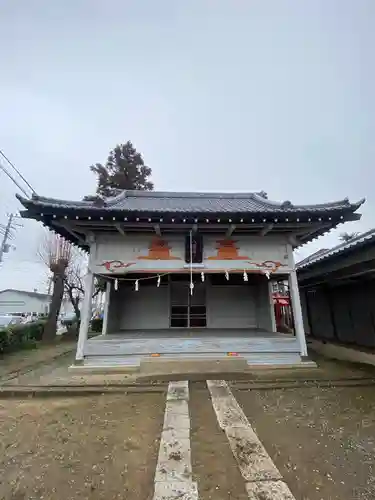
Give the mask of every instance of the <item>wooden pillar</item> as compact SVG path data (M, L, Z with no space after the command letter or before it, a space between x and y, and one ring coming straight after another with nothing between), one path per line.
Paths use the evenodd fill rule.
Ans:
M324 287L324 291L328 306L332 328L333 334L334 339L339 340L338 334L337 331L335 317L334 315L333 302L331 293L331 289L329 288L327 284Z
M307 348L304 329L302 311L299 292L297 277L295 269L290 272L288 279L290 296L292 305L292 310L294 322L295 332L300 345L301 356L307 356Z
M104 309L103 320L102 335L106 335L107 334L108 326L108 317L110 300L111 290L111 280L108 280L106 284L105 298Z
M309 334L311 337L315 337L314 329L313 325L312 318L310 303L310 299L312 291L307 288L306 288L304 292L305 296L306 311L308 324L309 328Z
M78 339L76 357L77 362L83 361L84 357L84 348L88 335L88 331L92 313L92 299L94 284L94 276L92 272L88 269L85 277L84 278L84 287L85 293L81 313L81 320Z
M270 308L271 320L272 328L272 332L277 332L277 327L275 314L275 310L273 298L273 289L271 280L268 280L268 289Z

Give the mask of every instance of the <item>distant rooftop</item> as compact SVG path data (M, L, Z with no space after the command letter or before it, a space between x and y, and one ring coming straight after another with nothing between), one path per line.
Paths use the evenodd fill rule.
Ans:
M326 248L322 248L324 249L320 249L298 262L297 266L301 267L308 264L309 263L314 261L320 256L324 254L330 250Z
M9 288L11 289L6 289L0 290L0 294L6 292L14 292L30 296L31 297L43 299L51 299L51 295L37 292L27 291L23 290L13 289Z
M344 254L356 249L360 247L371 243L375 243L375 228L370 230L359 235L347 242L341 243L330 249L323 249L319 251L304 259L296 264L297 269L306 269L324 260L332 258L338 255Z

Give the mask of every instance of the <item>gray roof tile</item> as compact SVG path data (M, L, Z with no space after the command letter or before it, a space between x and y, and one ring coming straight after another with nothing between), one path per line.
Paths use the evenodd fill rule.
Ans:
M351 204L347 198L336 202L313 205L293 205L290 201L278 202L267 200L265 193L206 193L176 192L142 191L122 191L115 197L105 199L101 205L91 201L71 201L35 196L30 200L19 197L22 204L27 208L36 207L41 207L94 210L134 212L179 213L277 213L291 213L300 212L323 213L328 211L343 210L347 209L354 211L362 204L364 199L357 203Z
M375 229L372 229L359 235L348 242L344 242L330 249L319 251L296 264L296 269L305 269L320 261L325 260L329 258L333 258L335 256L355 249L362 245L375 242Z

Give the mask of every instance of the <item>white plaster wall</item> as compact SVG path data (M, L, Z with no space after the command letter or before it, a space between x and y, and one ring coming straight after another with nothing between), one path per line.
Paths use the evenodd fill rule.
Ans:
M122 273L142 271L185 271L187 267L185 260L185 238L184 234L170 235L166 234L163 238L170 248L170 254L174 259L162 260L139 259L140 256L147 256L149 247L155 235L148 234L110 235L102 235L98 234L96 244L93 248L92 263L93 272L102 274L111 273ZM268 235L264 236L238 235L234 234L230 239L235 240L240 259L227 260L209 259L217 255L218 241L225 239L225 235L204 235L204 243L203 264L205 269L210 270L237 269L235 270L246 269L262 270L258 265L266 261L280 262L282 265L277 272L287 272L291 266L289 247L285 235ZM109 261L120 261L122 265L109 270L102 264Z
M207 328L256 328L255 290L255 286L234 286L230 285L214 286L208 284L207 291Z
M141 283L138 292L129 287L120 287L118 291L112 290L109 310L108 325L108 333L112 333L121 330L144 329L158 329L169 328L169 298L168 287L163 285L158 288L150 286L142 287Z
M146 256L148 253L148 249L152 241L156 236L156 234L146 233L148 234L131 234L124 236L120 234L118 235L98 235L96 241L96 255L94 259L96 263L105 260L112 260L133 261L140 255ZM183 259L185 250L185 241L182 235L172 235L164 238L172 249L171 253L178 258Z
M279 235L272 235L272 234L264 236L248 235L238 235L234 234L229 238L235 241L238 248L238 252L240 256L246 257L257 262L261 262L269 260L279 261L284 264L288 264L288 249L286 237ZM225 239L224 235L207 235L204 239L204 259L215 254L217 251L218 245L217 241Z
M253 284L213 286L207 280L206 285L207 328L260 328L272 332L272 323L268 292L268 281ZM120 287L118 291L112 289L109 309L108 328L108 333L113 333L121 330L144 329L165 329L170 327L170 293L168 286L154 287L145 287L141 284L138 292L129 287Z

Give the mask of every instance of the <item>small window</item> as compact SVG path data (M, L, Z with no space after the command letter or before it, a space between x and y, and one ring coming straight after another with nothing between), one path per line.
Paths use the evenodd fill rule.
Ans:
M184 328L188 327L188 306L173 306L172 304L171 311L171 315L170 326L176 328Z
M192 235L188 234L185 240L185 259L186 263L202 263L203 259L203 236L198 233L192 233ZM191 254L192 252L192 258Z

